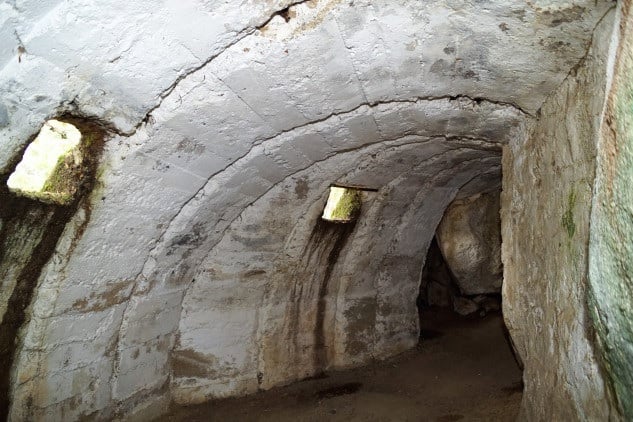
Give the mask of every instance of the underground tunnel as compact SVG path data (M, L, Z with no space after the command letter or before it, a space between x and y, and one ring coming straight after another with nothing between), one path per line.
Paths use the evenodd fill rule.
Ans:
M14 0L0 2L0 351L0 418L11 421L140 420L372 420L633 420L633 227L631 217L633 59L630 1L588 0L288 1L137 1Z

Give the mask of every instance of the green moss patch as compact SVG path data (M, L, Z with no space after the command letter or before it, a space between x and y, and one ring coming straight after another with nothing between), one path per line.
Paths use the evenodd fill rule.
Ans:
M574 236L576 229L576 224L575 224L573 211L576 200L576 194L573 187L568 197L568 203L567 208L565 212L562 217L562 225L565 229L567 233L569 238L571 238Z
M78 190L83 178L85 153L90 147L90 137L84 136L76 126L70 123L52 119L46 122L37 136L26 149L22 158L9 178L7 183L10 190L16 194L48 203L66 205L72 201Z
M338 222L349 222L354 220L360 212L362 201L362 195L360 190L352 188L336 187L331 187L329 197L322 218L329 221Z

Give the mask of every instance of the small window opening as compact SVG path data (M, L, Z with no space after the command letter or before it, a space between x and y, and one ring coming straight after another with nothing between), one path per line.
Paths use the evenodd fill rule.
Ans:
M53 119L46 122L37 136L26 149L22 159L8 179L7 184L9 190L19 195L28 197L45 202L66 205L72 201L81 181L81 166L83 159L81 144L83 134L72 124Z
M359 214L362 202L361 193L361 189L347 187L331 186L329 196L321 218L327 221L341 223L348 223L354 221Z

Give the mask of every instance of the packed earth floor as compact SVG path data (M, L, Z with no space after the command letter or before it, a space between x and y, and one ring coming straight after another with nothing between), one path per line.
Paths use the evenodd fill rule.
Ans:
M159 420L180 421L269 421L273 422L298 421L440 421L514 421L518 413L522 394L521 372L514 358L506 338L501 313L495 313L484 316L461 317L447 310L432 309L422 312L422 338L417 348L390 360L354 370L331 372L323 376L242 398L214 401L195 406L175 408Z

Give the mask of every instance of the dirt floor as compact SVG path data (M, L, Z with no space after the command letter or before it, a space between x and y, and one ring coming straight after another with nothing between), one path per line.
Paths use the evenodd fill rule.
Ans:
M160 420L179 421L268 421L272 422L319 421L463 421L515 421L522 395L521 372L516 363L504 335L502 317L497 313L482 317L462 318L446 311L423 313L423 338L418 348L390 360L354 370L330 373L322 378L305 381L243 398L217 401L189 407L178 407Z

